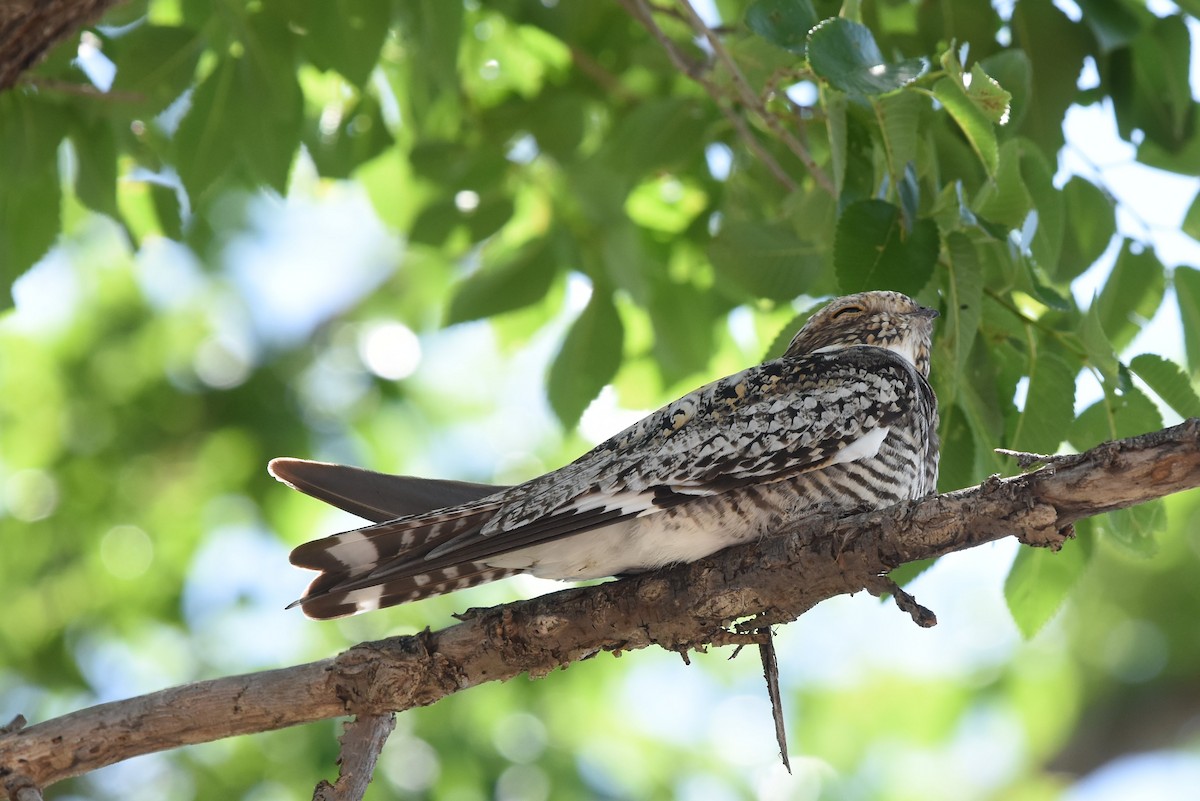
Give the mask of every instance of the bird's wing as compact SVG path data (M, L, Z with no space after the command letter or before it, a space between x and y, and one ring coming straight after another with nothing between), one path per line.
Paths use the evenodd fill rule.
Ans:
M921 379L902 357L878 347L854 347L835 352L773 361L711 383L664 407L567 466L517 488L487 524L445 539L426 553L425 561L446 559L479 560L637 516L650 514L699 496L719 494L750 483L772 483L833 464L875 456L892 425L910 410Z
M298 490L357 516L376 522L381 522L469 503L507 489L503 486L457 481L430 479L385 474L344 465L290 458L276 458L268 464L269 473L280 481Z
M749 483L770 483L833 464L874 456L891 426L909 410L920 378L899 356L878 348L852 348L833 354L819 354L770 362L709 384L663 408L589 452L575 462L525 484L456 507L393 520L302 544L291 553L292 564L323 571L299 602L311 617L335 617L437 594L509 575L486 564L489 558L655 512L699 496L719 494Z

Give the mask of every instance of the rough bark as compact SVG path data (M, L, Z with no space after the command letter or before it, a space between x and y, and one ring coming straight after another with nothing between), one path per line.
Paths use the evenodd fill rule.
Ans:
M87 24L97 19L109 8L117 4L122 0L4 0L0 5L0 92L15 85L22 74L40 61L51 48Z
M206 681L90 708L19 730L0 734L0 780L12 798L19 788L42 787L140 754L349 714L378 715L430 704L462 689L527 673L535 677L606 651L625 651L653 645L680 651L724 644L758 644L761 627L793 620L820 601L843 593L887 589L884 574L905 562L938 556L1011 535L1033 545L1057 547L1076 520L1200 486L1200 419L1173 428L1103 445L1032 472L888 509L839 518L816 517L790 532L726 551L699 562L607 584L569 589L539 598L465 613L457 625L438 631L360 644L331 659L283 669ZM910 613L928 623L921 609L897 594Z

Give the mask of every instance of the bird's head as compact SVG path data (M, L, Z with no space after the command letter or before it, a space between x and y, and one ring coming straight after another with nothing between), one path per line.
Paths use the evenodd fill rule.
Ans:
M876 346L895 351L911 362L922 375L928 376L933 319L939 315L937 311L920 305L904 294L891 291L869 291L835 299L814 314L794 337L784 356L793 357L862 345Z

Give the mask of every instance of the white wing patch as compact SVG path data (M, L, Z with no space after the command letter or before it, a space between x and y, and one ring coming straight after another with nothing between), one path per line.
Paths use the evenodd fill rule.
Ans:
M853 441L846 447L840 450L834 455L829 464L846 463L875 457L891 428L882 426L873 429Z

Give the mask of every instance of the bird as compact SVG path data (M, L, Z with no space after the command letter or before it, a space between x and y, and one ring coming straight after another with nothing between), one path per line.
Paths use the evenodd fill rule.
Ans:
M392 606L524 573L567 581L627 575L700 559L729 546L786 530L789 523L817 513L885 507L936 492L939 453L937 400L928 380L933 322L939 313L895 291L868 291L833 299L806 320L781 356L709 383L662 407L565 466L515 486L503 486L383 474L354 467L290 458L272 459L268 472L289 486L374 523L300 544L290 555L291 564L320 572L296 604L312 619L330 619Z

